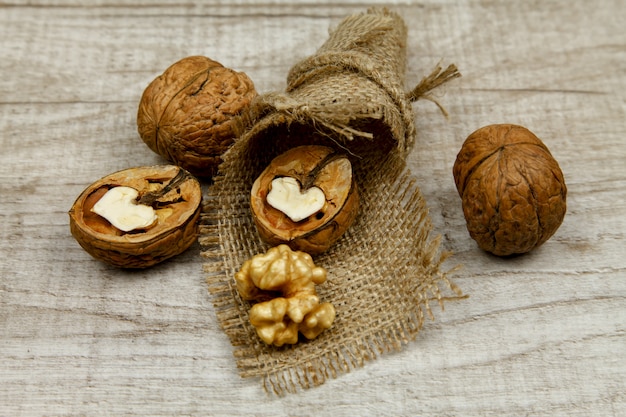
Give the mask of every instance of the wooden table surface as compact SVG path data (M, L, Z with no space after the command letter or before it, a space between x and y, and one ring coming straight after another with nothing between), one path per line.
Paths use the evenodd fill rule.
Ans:
M170 64L187 55L205 55L250 75L260 92L281 91L290 66L316 51L332 27L348 14L363 11L375 2L351 0L337 2L221 0L181 4L174 0L101 1L13 0L0 5L0 416L188 415L277 415L606 416L626 416L626 73L625 0L500 2L487 0L386 2L389 7L401 13L409 27L407 90L439 63L456 63L463 75L435 94L450 115L446 119L432 102L420 101L414 105L419 135L408 161L429 206L435 234L442 235L442 248L455 252L448 265L464 265L451 278L470 298L447 304L401 352L387 354L321 386L281 397L266 394L258 379L239 377L230 342L218 325L196 245L182 255L148 270L128 273L91 259L70 236L67 211L84 187L109 173L131 167L165 162L144 145L136 131L136 110L144 87ZM468 235L450 170L466 135L484 125L504 122L524 125L543 139L561 165L568 187L568 212L560 229L544 246L524 256L504 260L483 253Z

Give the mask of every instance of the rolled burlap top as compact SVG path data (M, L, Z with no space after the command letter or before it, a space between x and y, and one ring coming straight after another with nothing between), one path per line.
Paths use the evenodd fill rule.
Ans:
M286 92L262 94L252 107L248 128L224 156L220 171L205 199L199 236L209 289L220 325L234 346L234 354L242 377L260 377L267 390L280 394L314 386L364 364L386 352L399 349L417 335L426 316L432 316L429 303L435 299L441 304L444 298L440 288L461 295L440 266L449 254L439 251L439 239L430 237L432 227L426 205L414 178L406 167L405 158L415 139L415 125L411 102L426 95L428 91L458 74L453 66L442 72L439 68L408 93L403 90L407 28L398 14L379 8L349 16L340 23L316 54L295 65L289 73ZM270 248L258 236L250 210L250 192L253 182L274 157L293 147L305 144L318 144L341 148L349 152L360 193L359 215L346 234L327 252L314 258L315 263L328 271L328 281L317 287L320 300L334 304L337 314L333 327L313 340L279 348L263 344L247 317L251 303L241 299L235 288L234 275L245 261Z

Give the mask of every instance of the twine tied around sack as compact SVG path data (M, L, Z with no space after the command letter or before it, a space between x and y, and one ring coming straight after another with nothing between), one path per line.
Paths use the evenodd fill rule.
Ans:
M450 254L439 251L440 239L429 237L432 227L425 202L413 176L406 167L406 157L414 142L416 133L411 102L421 98L433 99L428 95L432 89L460 75L453 64L445 69L438 67L408 93L403 89L407 29L399 15L382 8L373 8L364 13L349 16L341 22L315 54L295 65L288 74L286 92L262 94L252 105L248 128L223 157L219 173L205 198L199 236L210 291L219 323L235 348L234 354L242 377L261 377L266 390L280 394L319 385L387 352L400 349L418 334L426 316L433 317L430 302L461 297L461 291L447 278L451 271L441 271L442 264ZM242 300L235 288L233 277L246 260L269 249L257 234L251 214L249 200L252 183L273 158L291 148L307 144L317 144L344 148L352 157L353 168L360 192L361 207L355 222L344 236L327 252L315 258L315 263L328 271L328 281L317 289L320 299L334 304L337 314L333 327L314 340L278 348L261 343L248 318L249 302ZM446 297L440 288L453 291Z

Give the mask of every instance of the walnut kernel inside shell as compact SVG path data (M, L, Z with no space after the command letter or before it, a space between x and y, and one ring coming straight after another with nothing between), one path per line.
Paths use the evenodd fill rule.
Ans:
M254 182L251 192L251 208L254 220L261 238L271 245L286 244L294 250L298 250L317 255L327 250L338 240L354 221L358 212L359 202L357 187L350 160L346 156L329 147L313 145L306 145L293 148L273 159L269 165ZM287 210L267 202L273 186L285 178L289 178L298 184L300 189L295 204L308 204L307 193L314 188L323 192L323 199L319 209L308 212L308 216L297 221L291 218ZM306 208L295 207L295 213L307 212Z
M130 268L145 268L156 264L181 253L194 243L197 237L197 221L200 215L202 194L199 182L187 171L172 165L139 167L113 173L95 182L86 188L75 201L69 212L71 233L84 250L95 258L117 267ZM137 204L148 205L153 208L157 220L147 228L135 228L128 231L122 230L92 209L109 191L121 187L128 187L138 191Z

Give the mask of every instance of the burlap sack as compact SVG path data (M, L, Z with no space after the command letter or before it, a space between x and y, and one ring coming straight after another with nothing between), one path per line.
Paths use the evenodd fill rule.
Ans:
M459 74L453 66L442 72L438 69L407 94L404 89L406 27L399 16L384 9L371 9L365 13L349 16L336 28L315 55L297 64L289 73L286 93L266 93L253 105L251 127L224 156L219 175L206 196L200 231L207 280L219 322L235 347L234 355L243 377L261 377L266 389L280 394L318 385L386 352L399 349L418 334L426 315L432 316L429 303L434 300L443 301L440 286L459 294L440 267L447 255L439 252L439 240L430 238L431 227L427 208L415 180L405 167L405 158L415 138L415 126L411 102L426 95L430 89ZM328 281L317 287L320 300L334 304L337 314L333 327L314 340L278 348L266 345L258 338L248 319L249 302L241 300L236 290L233 277L246 260L270 248L259 239L251 214L249 202L252 183L274 157L292 147L312 143L344 148L351 156L361 198L360 214L347 233L327 252L315 258L315 263L328 269Z

